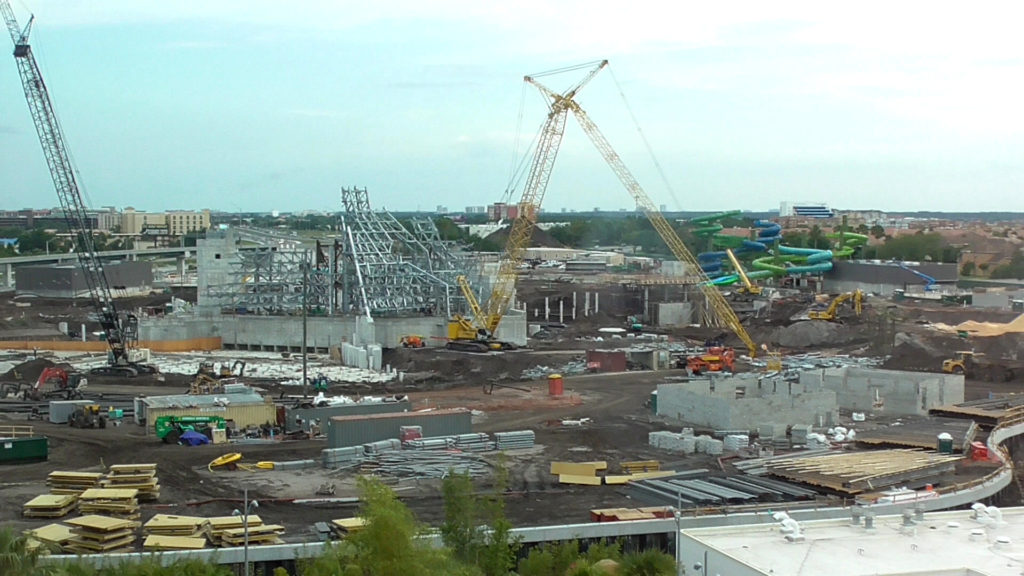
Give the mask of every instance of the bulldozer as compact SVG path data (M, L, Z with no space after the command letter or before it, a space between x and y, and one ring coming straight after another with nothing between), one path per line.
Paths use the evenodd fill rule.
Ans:
M106 428L107 421L107 417L101 413L101 407L97 404L78 406L68 417L68 422L69 426L77 428Z

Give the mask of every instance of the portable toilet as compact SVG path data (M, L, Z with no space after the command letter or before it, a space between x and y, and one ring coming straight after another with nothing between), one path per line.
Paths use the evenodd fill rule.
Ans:
M948 433L942 432L937 437L937 449L939 453L946 454L953 454L953 437Z

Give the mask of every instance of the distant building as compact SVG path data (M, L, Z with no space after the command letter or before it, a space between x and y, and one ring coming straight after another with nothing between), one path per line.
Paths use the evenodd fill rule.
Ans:
M515 220L518 216L519 209L518 205L512 205L504 203L495 203L487 207L487 216L489 221Z
M825 219L835 217L835 211L830 208L827 204L808 202L785 201L780 203L779 217L783 218L792 217L815 218L821 218Z
M210 210L194 211L187 211L151 212L138 211L131 207L126 207L121 215L121 232L125 234L138 235L148 232L159 231L174 236L182 236L192 232L204 231L210 228Z
M466 214L483 214L487 213L487 207L483 206L468 206L464 209Z
M445 215L449 213L448 207L441 205L437 205L436 210L436 214L443 215Z

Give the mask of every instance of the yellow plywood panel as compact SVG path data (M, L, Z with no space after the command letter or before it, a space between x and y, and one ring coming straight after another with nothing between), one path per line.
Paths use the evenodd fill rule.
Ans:
M659 478L674 475L676 472L672 470L668 470L664 471L640 472L629 475L631 476L629 477L634 480L655 478Z
M331 521L335 526L345 531L351 532L365 527L368 523L366 519L358 517L354 517L350 518L336 519Z
M63 508L74 504L77 500L77 496L73 495L46 494L37 496L24 505L25 508Z
M142 526L145 529L163 529L186 528L190 529L208 522L206 518L191 516L181 516L162 514L156 514Z
M262 525L258 526L249 526L248 530L249 538L255 537L268 534L276 534L285 532L284 526L278 525ZM245 534L245 528L233 528L222 532L222 537L226 539L243 538Z
M629 475L608 475L604 477L605 484L614 485L626 484L632 477Z
M27 531L26 533L39 540L45 542L57 544L61 544L71 539L74 535L70 527L60 524L54 523Z
M125 473L129 474L147 471L155 471L158 465L154 463L140 463L138 464L127 464L113 465L109 466L109 471L113 474L120 474Z
M83 491L80 497L83 500L103 499L110 500L124 500L136 498L138 494L138 490L133 488L94 488Z
M559 477L559 482L563 484L570 484L591 485L598 486L602 484L602 477L590 475L582 475L560 474Z
M214 530L220 530L243 527L243 516L221 516L207 518L211 526ZM262 519L257 515L248 515L248 523L250 527L262 525Z
M607 468L607 462L587 462L577 463L553 461L550 465L550 473L554 475L586 475L595 476L598 470L603 470Z
M97 515L88 515L66 521L67 524L91 530L102 531L110 531L122 529L128 527L135 527L139 524L134 521Z
M156 535L148 535L143 544L144 549L157 550L192 550L205 548L207 540L203 538Z

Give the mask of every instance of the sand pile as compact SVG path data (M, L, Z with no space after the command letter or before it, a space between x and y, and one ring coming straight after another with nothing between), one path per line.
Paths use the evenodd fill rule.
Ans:
M979 322L971 320L955 325L949 325L941 323L937 323L933 325L935 329L946 332L966 332L973 336L987 337L1004 335L1010 333L1024 333L1024 313L1008 323Z

